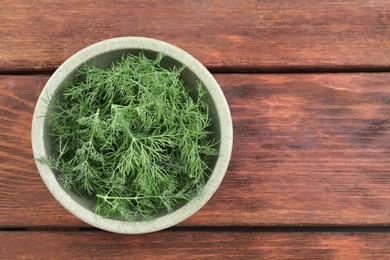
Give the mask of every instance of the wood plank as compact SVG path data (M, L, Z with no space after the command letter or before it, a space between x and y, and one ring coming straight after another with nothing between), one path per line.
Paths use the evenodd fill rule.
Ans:
M341 1L337 0L249 1L232 0L222 1L149 1L145 0L131 1L116 1L114 5L109 1L96 2L91 0L79 1L3 0L0 10L0 71L41 70L53 70L74 53L91 44L104 39L121 36L142 36L160 39L181 47L191 53L209 68L218 69L229 68L273 70L290 69L343 69L347 68L358 69L367 68L388 69L390 64L390 1L368 0Z
M135 258L150 259L199 259L200 257L210 259L227 257L243 259L252 259L257 257L263 259L388 259L390 255L390 233L343 233L333 232L327 233L305 232L291 233L283 232L177 232L167 231L144 235L121 235L104 232L2 232L0 236L0 258L33 259L57 259L90 258L99 257L121 259Z
M365 74L219 74L215 75L227 97L232 112L234 128L234 146L231 164L220 189L202 210L182 224L195 226L300 225L390 225L390 195L388 183L390 176L390 73L369 73ZM49 193L41 180L33 162L30 145L30 128L32 112L39 93L47 80L47 76L0 76L0 227L37 226L86 226L62 208Z

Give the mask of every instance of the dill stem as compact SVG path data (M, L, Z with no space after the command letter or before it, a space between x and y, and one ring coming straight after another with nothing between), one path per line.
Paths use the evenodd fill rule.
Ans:
M98 194L96 194L96 197L101 198L105 200L110 199L115 199L130 200L134 200L146 198L161 198L161 196L142 196L128 197L124 197L110 196Z

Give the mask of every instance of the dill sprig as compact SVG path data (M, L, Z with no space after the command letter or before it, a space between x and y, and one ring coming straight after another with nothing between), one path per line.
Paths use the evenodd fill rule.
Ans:
M155 60L150 60L141 53L137 56L129 54L107 68L89 65L82 67L71 82L63 84L51 101L52 111L47 117L55 151L53 158L40 158L56 171L59 182L65 188L70 189L83 196L96 198L95 212L106 217L118 216L126 220L133 220L138 216L149 219L160 210L172 211L178 204L193 199L203 188L210 172L207 162L209 157L217 154L208 128L211 124L207 105L203 100L206 91L200 82L197 86L197 92L194 96L180 76L183 68L166 69L160 66L163 55L159 54Z

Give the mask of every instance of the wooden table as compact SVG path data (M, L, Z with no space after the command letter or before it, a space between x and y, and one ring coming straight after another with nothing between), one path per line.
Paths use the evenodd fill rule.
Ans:
M0 258L61 258L82 257L187 258L232 256L245 259L256 258L320 258L331 259L390 258L390 0L319 1L315 0L276 1L115 1L81 1L3 0L0 10ZM229 169L219 190L203 209L180 225L165 231L144 235L119 235L97 230L80 221L59 205L42 182L32 158L30 131L33 110L39 94L52 72L73 53L95 42L116 36L144 36L164 40L188 51L208 67L222 87L230 106L234 125L234 149Z

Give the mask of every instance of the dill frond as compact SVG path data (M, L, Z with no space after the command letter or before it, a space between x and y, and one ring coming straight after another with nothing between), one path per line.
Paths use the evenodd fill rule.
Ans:
M146 219L153 218L154 214L162 210L171 211L182 202L191 200L203 189L210 170L207 163L209 158L218 154L211 134L208 130L211 123L207 104L202 100L206 93L201 82L197 87L197 96L193 97L188 87L180 77L183 68L164 69L159 65L164 56L159 54L155 60L150 60L141 53L137 56L129 54L106 69L95 66L85 66L79 71L74 80L61 86L60 90L52 99L53 112L47 115L56 154L52 157L39 159L57 172L60 184L65 188L71 189L77 193L96 198L95 212L107 217L119 216L123 219L131 221L138 217Z

